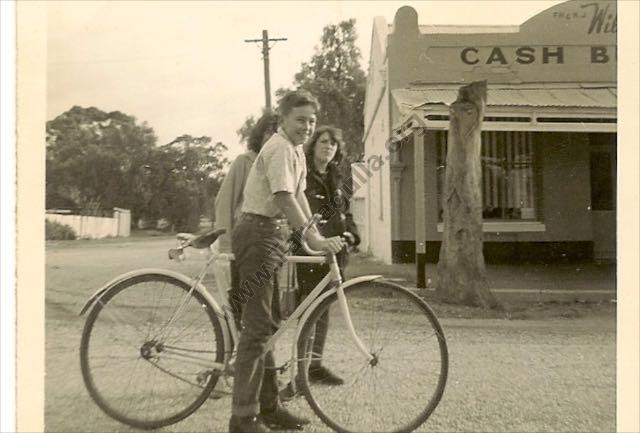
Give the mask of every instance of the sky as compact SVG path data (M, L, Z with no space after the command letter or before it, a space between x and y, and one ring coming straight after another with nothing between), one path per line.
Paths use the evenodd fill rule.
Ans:
M367 70L373 19L381 15L390 24L398 8L406 4L416 9L420 24L518 25L560 1L487 1L433 0L429 1L226 2L144 1L137 2L57 1L47 2L47 119L51 120L75 105L86 107L93 106L105 111L119 110L149 124L156 132L159 144L166 144L181 134L206 135L227 145L230 159L243 151L236 132L248 115L258 115L265 104L263 68L260 46L243 40L261 38L262 29L269 30L269 37L288 38L274 45L270 52L271 90L290 86L302 63L311 59L324 26L355 17L363 70Z

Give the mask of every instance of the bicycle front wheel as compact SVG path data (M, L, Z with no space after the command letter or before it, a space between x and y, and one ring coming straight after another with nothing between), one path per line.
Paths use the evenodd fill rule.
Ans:
M224 361L224 345L221 324L212 307L200 293L194 290L189 294L190 286L183 281L161 274L146 274L124 280L106 292L96 303L88 316L83 332L80 349L81 367L84 382L92 398L103 411L116 420L131 426L144 429L154 429L180 421L196 410L207 398L215 386L219 376L215 367Z
M405 432L412 431L425 422L440 401L445 386L448 369L448 352L443 331L435 315L427 304L417 296L401 286L382 280L375 280L356 284L344 289L353 325L357 334L374 359L369 361L353 342L340 308L336 294L326 299L317 307L303 326L298 347L306 347L308 351L300 357L298 364L302 391L311 407L323 422L337 432ZM328 385L322 381L320 365L344 380L342 385Z

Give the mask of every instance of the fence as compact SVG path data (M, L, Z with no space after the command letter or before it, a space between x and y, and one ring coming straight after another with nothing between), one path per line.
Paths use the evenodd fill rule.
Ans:
M109 237L126 237L130 236L131 215L128 209L114 208L113 217L103 217L67 214L63 211L55 210L46 210L46 219L53 222L56 222L70 226L75 231L77 238L94 239Z

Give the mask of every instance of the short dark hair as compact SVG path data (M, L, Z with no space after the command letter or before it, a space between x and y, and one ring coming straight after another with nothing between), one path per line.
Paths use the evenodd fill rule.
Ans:
M251 130L248 140L248 148L253 151L259 153L264 143L263 138L265 134L269 132L272 134L277 131L278 121L278 116L271 111L266 111Z
M287 92L280 100L278 104L278 111L281 116L285 116L290 113L293 108L310 105L311 105L317 113L321 107L317 99L309 92L303 89L296 90Z
M330 126L320 126L315 130L306 147L306 158L309 162L313 160L314 150L318 140L323 133L328 133L333 141L337 144L336 152L330 164L338 166L342 161L345 150L345 143L344 145L342 130L336 127Z

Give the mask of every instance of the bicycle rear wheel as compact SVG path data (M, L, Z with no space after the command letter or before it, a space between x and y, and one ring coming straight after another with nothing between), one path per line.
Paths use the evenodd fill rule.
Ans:
M92 398L103 411L120 422L140 429L154 429L180 421L195 411L207 398L215 386L219 376L214 366L224 361L224 345L221 325L212 307L202 295L195 290L189 295L189 285L175 278L160 274L146 274L124 280L109 290L96 302L85 323L80 348L81 369L85 384ZM169 323L176 310L184 303L181 312Z
M311 407L323 422L337 432L405 432L412 431L426 421L438 404L443 394L448 372L448 354L445 336L435 315L427 304L417 296L401 286L381 280L356 283L344 289L355 331L374 358L371 362L357 349L351 338L337 301L337 293L326 299L315 309L303 326L298 347L314 348L301 357L298 363L302 391ZM328 386L316 377L312 382L307 368L319 364L330 370L344 380L344 385ZM315 341L321 336L315 331L323 326L324 317L328 317L328 328L323 351Z

